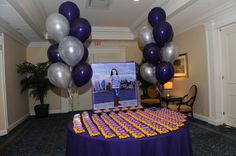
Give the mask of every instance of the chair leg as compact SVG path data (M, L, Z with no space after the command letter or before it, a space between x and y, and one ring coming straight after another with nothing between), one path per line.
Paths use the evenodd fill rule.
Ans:
M191 118L194 119L193 112L192 110L191 114Z

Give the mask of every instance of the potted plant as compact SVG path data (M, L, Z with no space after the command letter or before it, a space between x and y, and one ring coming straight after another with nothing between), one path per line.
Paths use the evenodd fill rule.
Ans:
M49 104L45 104L44 101L44 99L47 94L47 93L51 86L51 84L48 79L47 76L47 71L49 67L50 63L48 62L39 63L35 65L27 61L17 65L17 72L22 75L25 76L20 82L21 86L22 86L21 93L27 90L29 90L30 95L34 97L35 99L40 101L40 104L35 106L34 108L36 116L39 117L44 117L48 116Z

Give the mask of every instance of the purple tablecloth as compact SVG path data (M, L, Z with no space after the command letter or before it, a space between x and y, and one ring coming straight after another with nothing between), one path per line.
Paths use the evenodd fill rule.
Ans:
M74 133L72 126L72 122L70 122L68 127L68 131L66 151L66 156L192 156L192 145L188 127L188 123L186 121L185 125L178 130L166 134L158 135L154 137L146 137L142 139L136 139L132 138L124 139L120 139L116 138L106 139L102 136L94 137L90 137L88 133L78 134Z

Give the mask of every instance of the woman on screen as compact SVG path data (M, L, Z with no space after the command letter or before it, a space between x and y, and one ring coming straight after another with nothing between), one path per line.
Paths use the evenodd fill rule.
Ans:
M114 107L116 107L120 104L118 103L119 101L120 85L120 78L119 78L117 69L113 68L111 71L110 77L109 81L113 90L114 94Z

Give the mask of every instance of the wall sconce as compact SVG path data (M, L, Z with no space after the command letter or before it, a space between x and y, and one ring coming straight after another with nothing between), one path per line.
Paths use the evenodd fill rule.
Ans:
M164 89L168 91L167 92L166 96L168 97L172 96L170 94L170 90L174 89L173 88L173 82L171 81L168 82L164 84Z

